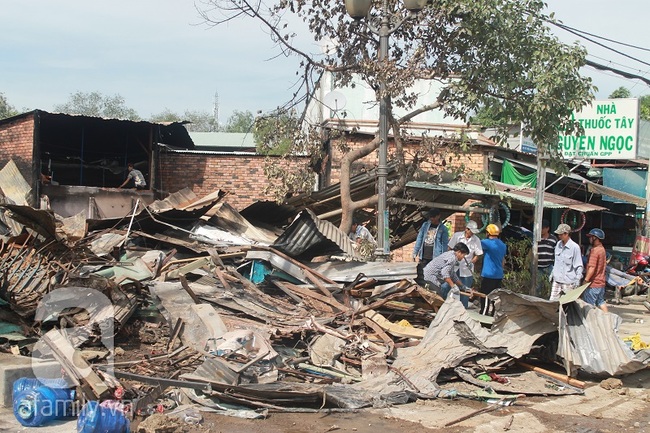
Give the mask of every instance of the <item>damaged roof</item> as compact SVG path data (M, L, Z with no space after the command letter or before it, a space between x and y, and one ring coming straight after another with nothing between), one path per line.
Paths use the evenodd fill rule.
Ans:
M485 186L475 181L468 180L461 182L440 183L418 182L414 181L408 182L406 186L407 190L422 190L431 191L441 195L435 201L446 202L454 197L465 200L470 199L480 200L486 197L491 197L498 198L503 197L510 200L530 206L534 206L535 202L536 190L533 188L519 187L494 181L495 192L489 191ZM584 212L603 210L607 210L607 208L582 202L569 198L545 192L544 195L544 207L554 209L568 208L574 210Z

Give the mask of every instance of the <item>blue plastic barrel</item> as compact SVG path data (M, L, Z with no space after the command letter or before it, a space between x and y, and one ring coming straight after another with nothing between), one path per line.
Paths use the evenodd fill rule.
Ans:
M89 401L82 409L77 421L77 433L130 433L130 422L121 411L114 408L109 408L101 406L97 401Z
M39 386L35 388L27 388L14 394L13 397L13 411L14 415L21 425L29 427L43 426L55 420L63 418L71 414L75 396L75 392L73 389L61 388L51 388L47 386Z
M13 384L13 388L12 397L22 391L39 388L37 387L42 386L47 386L55 389L70 388L70 386L66 380L62 378L53 379L41 378L30 378L24 377L16 380Z

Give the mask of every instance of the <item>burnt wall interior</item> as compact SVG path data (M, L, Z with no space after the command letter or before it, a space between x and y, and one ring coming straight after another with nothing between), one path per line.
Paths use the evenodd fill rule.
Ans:
M53 184L100 187L118 187L127 176L127 163L132 162L144 175L150 186L150 168L152 141L158 138L154 134L159 130L149 123L45 113L41 112L36 140L41 173L51 175Z

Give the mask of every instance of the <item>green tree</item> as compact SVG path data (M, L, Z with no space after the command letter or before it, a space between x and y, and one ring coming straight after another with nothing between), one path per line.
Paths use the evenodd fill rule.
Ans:
M214 132L218 130L218 126L216 120L212 114L206 111L196 110L186 110L183 115L173 112L166 107L163 111L152 116L150 120L153 122L176 122L189 121L190 123L185 124L186 130L193 132Z
M631 94L630 90L624 87L620 87L615 90L609 95L609 98L630 98Z
M184 119L177 113L172 111L168 108L165 108L164 110L151 116L150 121L155 123L174 122L180 122Z
M253 131L257 152L264 155L274 155L276 156L288 154L291 150L294 133L299 127L299 119L285 112L276 112L269 115L257 117L255 120Z
M544 12L545 3L541 0L430 0L421 12L408 18L401 0L385 0L388 11L404 20L402 25L390 35L390 45L387 58L379 63L379 40L365 23L355 22L347 16L344 3L325 0L204 0L203 17L208 24L219 25L240 17L251 17L263 25L284 55L294 55L300 58L301 70L297 72L303 86L295 92L287 107L295 106L313 94L313 85L325 71L333 73L334 85L349 85L358 77L374 90L376 100L388 100L388 118L395 145L389 151L398 164L400 177L387 191L387 196L394 196L402 189L410 173L403 149L404 127L420 113L437 109L466 122L480 107L492 106L494 117L525 125L523 132L554 158L560 160L556 147L558 130L574 127L569 116L594 98L591 79L580 75L579 70L585 63L586 50L582 46L562 44L551 32L548 23L555 19ZM347 151L341 161L341 191L342 219L339 227L346 232L350 228L354 210L377 204L378 195L366 200L352 201L350 187L351 163L377 150L380 141L377 135L366 147ZM319 155L320 140L311 141L309 137L321 137L314 131L319 125L303 125L295 134L292 152ZM426 99L410 90L418 79L434 79L445 85L435 100ZM300 47L308 36L301 33L305 25L316 43L336 41L335 48L314 56ZM422 148L430 153L445 146L445 140L425 137ZM392 107L404 109L409 113L398 118ZM498 136L505 137L509 132L501 126ZM386 85L386 92L380 95L380 82ZM423 161L425 153L412 161ZM309 150L304 148L305 143L311 143Z
M111 96L104 95L98 92L83 92L79 91L70 95L66 103L54 106L54 110L62 113L119 119L132 120L137 121L141 119L135 110L130 108L125 105L125 99L118 94Z
M10 104L8 102L6 98L3 93L0 93L0 119L3 119L11 117L16 115L20 113Z
M650 95L644 95L639 98L640 116L640 118L646 120L646 121L650 121Z
M234 110L232 115L230 116L223 129L224 132L237 133L246 133L251 132L254 124L255 120L254 116L252 112L247 110L245 111Z
M639 98L639 106L640 118L647 121L650 121L650 95L645 95L640 97ZM609 95L609 98L631 98L632 96L631 91L624 87L619 87Z

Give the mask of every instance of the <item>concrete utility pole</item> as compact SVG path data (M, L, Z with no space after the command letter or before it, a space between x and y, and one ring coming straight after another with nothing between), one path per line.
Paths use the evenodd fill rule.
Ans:
M541 225L543 217L544 203L544 197L546 178L546 164L548 156L545 150L538 148L537 159L537 181L535 199L533 237L532 254L533 258L531 266L531 286L529 292L530 295L535 295L537 286L539 280L538 269L538 245L541 238Z

